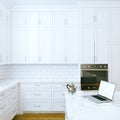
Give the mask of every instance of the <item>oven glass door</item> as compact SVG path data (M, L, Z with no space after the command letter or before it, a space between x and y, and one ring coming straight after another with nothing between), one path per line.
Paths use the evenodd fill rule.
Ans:
M91 77L89 78L93 77L94 78L95 76L97 83L100 83L101 79L102 80L108 81L108 71L94 70L96 71L88 70L82 70L81 75L81 77L89 77L87 78Z

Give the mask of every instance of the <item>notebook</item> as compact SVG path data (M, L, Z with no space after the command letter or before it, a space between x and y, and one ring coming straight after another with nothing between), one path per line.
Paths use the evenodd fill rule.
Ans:
M115 88L115 84L113 83L101 80L99 88L97 95L88 95L84 97L86 97L91 101L98 103L103 103L112 101L114 94Z

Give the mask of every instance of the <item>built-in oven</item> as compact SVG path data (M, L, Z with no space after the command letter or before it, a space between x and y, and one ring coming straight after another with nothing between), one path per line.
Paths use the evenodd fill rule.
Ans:
M106 64L81 64L81 81L80 79L81 86L81 90L97 90L99 89L99 85L101 80L108 81L108 65Z

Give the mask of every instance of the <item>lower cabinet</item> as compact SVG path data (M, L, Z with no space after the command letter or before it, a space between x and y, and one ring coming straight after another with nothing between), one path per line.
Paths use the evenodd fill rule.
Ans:
M64 112L65 109L64 94L67 89L66 88L66 83L21 83L21 92L22 104L23 112Z
M18 108L18 86L16 85L14 86L13 86L6 90L0 93L0 120L12 120L15 116L17 114Z

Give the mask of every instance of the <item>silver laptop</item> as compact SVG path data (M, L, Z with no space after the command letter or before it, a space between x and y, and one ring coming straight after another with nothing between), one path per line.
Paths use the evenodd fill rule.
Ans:
M97 103L103 103L112 101L114 94L115 88L115 84L101 80L99 88L98 93L97 95L89 95L84 97L86 97L90 100Z

